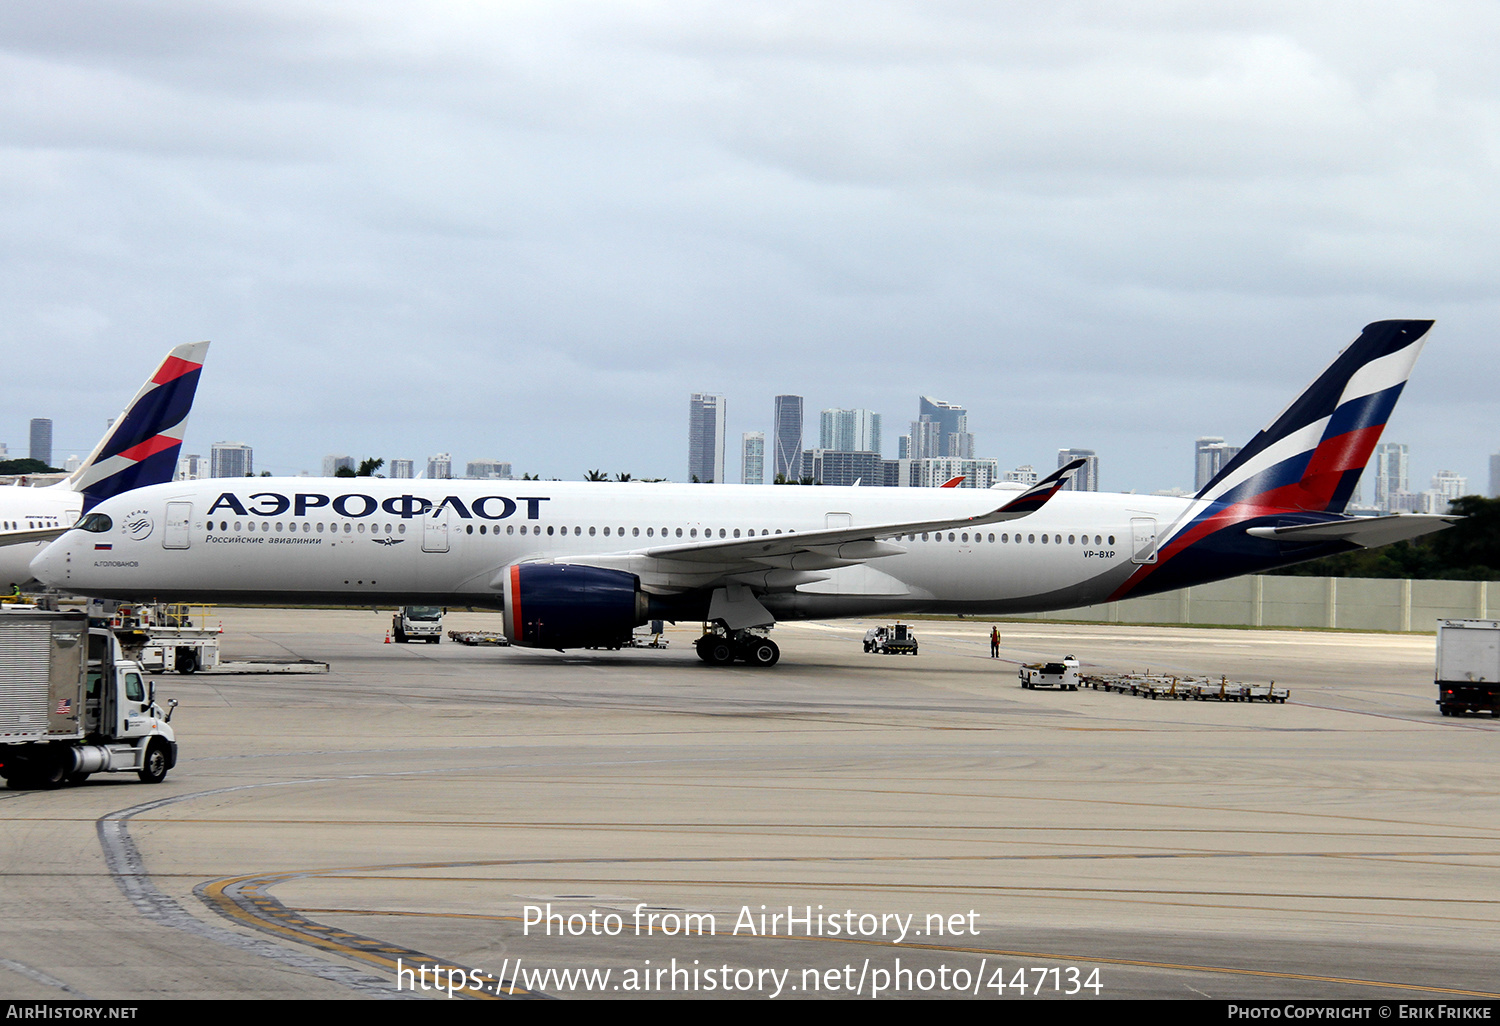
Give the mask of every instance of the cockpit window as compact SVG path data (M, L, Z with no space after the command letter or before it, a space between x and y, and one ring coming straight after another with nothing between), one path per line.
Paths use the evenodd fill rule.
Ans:
M109 531L113 525L110 517L101 513L90 513L81 518L74 527L92 533L103 533Z

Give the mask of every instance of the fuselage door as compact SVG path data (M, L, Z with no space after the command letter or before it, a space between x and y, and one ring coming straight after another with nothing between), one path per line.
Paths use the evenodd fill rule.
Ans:
M1148 564L1155 563L1157 559L1157 522L1154 518L1131 518L1133 548L1132 562L1139 564Z
M435 514L423 518L423 532L422 549L426 552L440 553L449 551L449 518L450 512L444 505Z
M192 515L192 502L168 502L166 508L166 522L163 535L163 548L168 549L186 549L190 547L190 527Z
M825 515L825 527L828 529L835 529L852 527L853 517L851 513L845 512L827 512Z

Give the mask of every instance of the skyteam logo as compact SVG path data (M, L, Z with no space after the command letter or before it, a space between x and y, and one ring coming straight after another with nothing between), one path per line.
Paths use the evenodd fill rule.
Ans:
M154 523L147 510L136 510L123 517L122 528L128 538L134 541L143 541L150 537L154 528Z

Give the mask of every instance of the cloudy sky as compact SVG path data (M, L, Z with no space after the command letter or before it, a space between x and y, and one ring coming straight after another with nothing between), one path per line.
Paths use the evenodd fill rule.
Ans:
M740 432L770 429L774 394L804 394L812 445L821 407L867 407L883 414L889 456L923 393L967 405L981 455L1049 468L1066 445L1097 448L1107 490L1191 486L1191 440L1206 433L1242 442L1280 410L1369 320L1432 316L1439 324L1385 437L1410 444L1415 488L1440 468L1465 472L1477 492L1500 445L1500 367L1494 342L1500 280L1500 9L1490 2L998 3L895 0L330 3L317 0L56 0L0 6L0 189L4 369L0 439L24 456L29 417L54 418L57 460L85 450L170 345L213 340L186 449L234 439L254 446L257 471L318 473L323 454L505 459L522 471L577 480L589 469L684 479L689 392L726 394L733 478Z

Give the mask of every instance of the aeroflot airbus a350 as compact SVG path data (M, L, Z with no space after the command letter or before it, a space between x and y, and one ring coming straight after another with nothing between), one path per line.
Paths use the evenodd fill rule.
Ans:
M36 577L65 590L106 597L219 602L454 604L503 608L504 631L515 645L558 648L613 645L648 618L711 622L715 629L697 644L706 662L773 665L780 653L761 629L780 620L923 612L992 615L1076 607L1236 576L1360 547L1373 547L1443 529L1452 518L1416 515L1352 518L1341 514L1406 381L1432 321L1399 320L1373 323L1302 394L1193 498L1059 491L1079 460L996 508L1004 492L975 490L536 482L518 483L360 479L226 479L166 484L136 490L102 502L31 564Z

